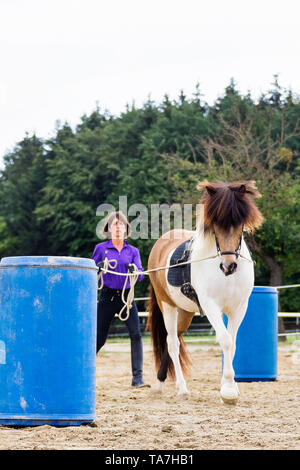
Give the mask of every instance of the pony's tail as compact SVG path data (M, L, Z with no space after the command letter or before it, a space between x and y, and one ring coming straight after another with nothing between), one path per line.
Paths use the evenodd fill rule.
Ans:
M154 354L156 369L158 373L158 380L163 381L166 379L167 375L173 379L175 379L175 371L173 363L169 355L167 347L167 331L163 319L163 315L157 302L156 294L151 283L150 288L150 299L148 303L148 317L146 329L150 331ZM190 371L190 367L191 363L187 352L185 344L181 335L179 335L180 347L179 357L183 374L186 376Z

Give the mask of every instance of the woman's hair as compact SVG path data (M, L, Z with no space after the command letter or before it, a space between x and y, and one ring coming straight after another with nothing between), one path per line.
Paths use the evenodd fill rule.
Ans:
M125 216L122 211L113 211L107 215L105 223L103 230L102 235L107 238L111 238L111 233L109 229L111 224L114 220L116 218L125 225L126 229L126 231L125 238L129 237L131 232L130 225L130 224Z

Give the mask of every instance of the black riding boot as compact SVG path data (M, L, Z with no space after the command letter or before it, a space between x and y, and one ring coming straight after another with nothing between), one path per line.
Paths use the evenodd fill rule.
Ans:
M131 354L132 376L133 374L132 382L132 386L136 387L145 386L143 379L143 351L142 338L140 334L138 334L131 338Z

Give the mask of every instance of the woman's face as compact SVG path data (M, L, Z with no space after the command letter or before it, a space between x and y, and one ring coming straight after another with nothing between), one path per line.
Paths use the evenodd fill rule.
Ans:
M126 227L123 223L122 221L121 221L117 218L115 218L111 223L109 227L109 229L111 233L111 238L114 239L122 239L125 237L126 231Z

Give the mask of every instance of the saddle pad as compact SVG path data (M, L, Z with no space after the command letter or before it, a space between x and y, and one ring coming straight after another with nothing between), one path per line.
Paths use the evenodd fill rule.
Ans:
M170 268L168 271L167 279L169 283L173 286L182 286L186 282L190 282L190 264L186 264L176 267ZM184 260L182 258L185 250L188 249L189 245L191 239L188 239L178 246L175 250L171 257L170 261L170 265L176 264L179 260L183 261L187 261L189 259L185 257Z

